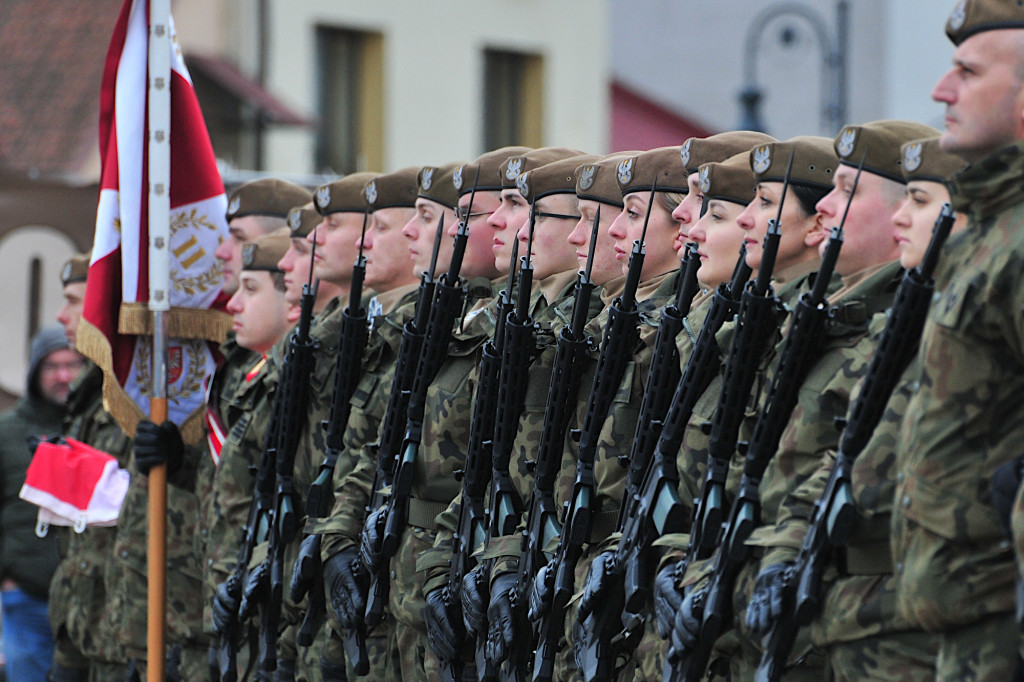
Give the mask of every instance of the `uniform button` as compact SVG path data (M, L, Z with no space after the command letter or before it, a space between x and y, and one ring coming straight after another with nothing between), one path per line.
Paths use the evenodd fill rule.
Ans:
M123 558L127 558L128 556L128 552L129 551L125 550L121 552L122 559Z
M904 569L904 566L902 562L898 562L895 567L896 573L898 574L902 574Z
M897 474L897 482L901 485L904 481L905 477L903 472L901 472Z
M213 566L213 562L212 558L210 559L208 559L208 566L212 567Z
M905 495L902 500L902 504L904 508L909 508L911 505L911 500L909 496Z
M83 561L84 562L81 562L80 567L83 571L84 570L87 568L87 562Z
M937 291L935 291L932 296L932 299L933 303L939 301L941 297L941 293Z

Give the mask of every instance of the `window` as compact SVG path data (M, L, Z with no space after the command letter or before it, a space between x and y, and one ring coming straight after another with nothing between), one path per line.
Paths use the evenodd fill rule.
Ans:
M317 33L319 76L319 98L320 127L317 149L317 162L320 171L346 174L363 170L380 170L383 165L383 38L380 34L325 27L319 27Z
M485 51L484 98L484 149L488 150L510 145L543 146L543 58L537 55L488 49Z

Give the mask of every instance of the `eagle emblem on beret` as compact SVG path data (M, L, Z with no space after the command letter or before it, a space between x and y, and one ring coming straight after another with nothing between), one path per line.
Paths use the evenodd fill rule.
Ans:
M424 191L429 190L432 184L433 175L435 171L435 169L431 167L428 167L423 169L421 177L421 187Z
M959 30L963 25L966 19L966 0L961 0L954 8L949 16L947 24L949 29L955 32Z
M71 278L72 272L73 267L71 262L66 262L61 273L61 281L65 283Z
M242 253L242 265L245 270L251 267L254 261L256 252L256 245L251 243L243 244Z
M856 129L852 127L847 127L842 132L838 143L836 147L839 156L844 157L848 157L854 150L856 139Z
M626 185L633 179L633 167L635 158L630 158L620 162L617 167L617 179L620 185Z
M579 188L585 191L590 189L594 183L594 178L596 171L596 167L592 165L587 165L582 167L579 182Z
M907 146L904 151L903 164L903 168L908 172L916 171L920 166L922 162L922 152L923 148L921 143L915 142Z
M681 160L684 168L688 166L690 162L692 138L685 141L681 147L680 152Z
M228 207L227 212L228 216L232 216L237 213L240 208L240 197L236 194L231 200Z
M506 179L511 181L516 179L521 172L524 161L522 157L516 157L509 160L506 168L505 175Z
M464 166L458 166L453 173L452 181L454 188L458 191L462 189L463 183L463 172Z
M321 211L327 208L330 204L331 198L330 193L330 189L328 185L324 185L317 190L315 197L317 206Z
M771 148L767 145L762 145L754 149L753 153L752 166L753 171L757 174L762 174L767 171L771 164Z
M296 230L300 228L301 224L302 212L301 208L296 207L290 210L288 216L288 223L291 230Z
M375 182L375 180L370 180L365 187L365 197L368 204L374 204L378 198L378 194Z
M528 182L529 171L518 175L516 182L517 188L523 197L529 197L529 180Z
M700 168L699 175L699 185L702 193L706 193L710 191L711 184L710 181L710 165L705 165Z

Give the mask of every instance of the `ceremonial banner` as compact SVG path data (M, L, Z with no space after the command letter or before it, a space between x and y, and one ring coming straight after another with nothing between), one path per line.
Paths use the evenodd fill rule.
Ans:
M116 25L106 59L102 83L99 137L102 166L96 227L82 320L77 335L77 348L101 367L104 373L104 406L132 437L138 421L150 413L153 317L148 309L149 271L147 108L148 3L144 0L126 0ZM168 345L167 378L168 418L179 426L186 442L196 442L202 437L203 380L215 370L213 348L223 340L232 323L223 308L221 263L213 255L221 239L227 238L226 197L202 114L170 22L171 32L170 225L170 310L167 316Z

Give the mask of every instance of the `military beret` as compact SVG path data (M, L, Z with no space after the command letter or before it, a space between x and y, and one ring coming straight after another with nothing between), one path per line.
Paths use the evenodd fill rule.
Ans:
M864 170L901 183L905 183L902 171L902 155L899 151L902 143L939 135L939 131L929 126L911 121L897 120L880 120L858 126L850 125L843 128L834 140L834 147L842 163L856 167L860 165L862 158Z
M759 145L749 151L749 163L757 182L784 182L791 155L793 162L789 180L794 183L831 189L833 175L839 161L835 153L832 139L818 136L799 136L783 142L776 142Z
M691 138L685 141L679 149L679 156L687 175L695 172L705 163L721 162L739 153L748 151L758 145L767 144L778 141L773 137L762 132L750 131L729 131L703 138Z
M365 201L371 210L401 207L402 208L415 208L419 167L408 167L394 172L378 176L365 183L362 193Z
M744 205L750 204L756 194L756 184L755 177L749 162L749 151L735 155L722 162L707 163L698 168L701 192L707 200L721 200Z
M562 147L544 147L527 152L519 156L514 156L507 159L500 165L499 170L501 189L517 189L516 182L519 174L559 160L584 155L583 151Z
M473 161L464 164L453 173L453 180L460 197L471 192L476 181L478 191L499 191L504 188L501 173L501 168L506 161L513 157L521 156L532 151L532 148L520 146L507 146L483 154ZM480 174L477 179L477 170Z
M451 163L440 167L430 166L423 166L419 171L417 178L418 189L416 196L434 201L447 207L453 209L457 206L459 195L453 181L454 172L463 166L463 163Z
M364 212L366 208L366 201L363 195L363 188L367 182L379 176L379 173L369 172L360 172L351 174L318 188L314 194L316 209L322 215L340 212Z
M641 151L627 151L614 153L603 157L591 163L583 164L576 169L576 194L579 199L592 200L622 208L623 200L616 178L619 161L639 155Z
M314 209L312 202L291 209L288 215L288 225L291 238L306 238L322 220L322 216Z
M519 174L517 181L517 187L520 193L531 204L538 199L554 194L565 193L575 193L576 183L575 171L582 164L595 161L601 158L595 155L582 155L559 160Z
M74 255L65 262L61 270L61 278L62 286L66 286L73 283L81 282L85 282L87 279L90 257L87 253Z
M286 229L282 228L243 244L241 256L242 264L242 270L258 270L274 272L280 272L277 264L290 247L290 232Z
M942 149L939 144L939 137L932 138L904 143L901 149L903 158L902 165L903 175L906 181L920 180L944 183L966 166L963 159Z
M620 191L623 196L636 191L650 191L656 179L658 191L686 193L688 190L684 168L679 163L679 151L676 146L658 148L642 152L638 155L621 160L616 168L616 177Z
M955 45L959 45L968 38L978 33L991 30L1024 28L1024 4L1018 0L960 0L951 12L946 25L946 34Z
M291 208L302 205L310 201L311 195L309 191L290 182L273 178L265 178L246 183L237 188L230 194L226 216L229 222L235 218L251 215L262 215L286 218Z

